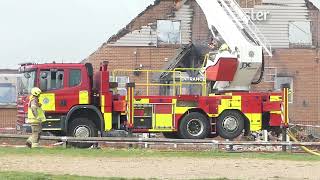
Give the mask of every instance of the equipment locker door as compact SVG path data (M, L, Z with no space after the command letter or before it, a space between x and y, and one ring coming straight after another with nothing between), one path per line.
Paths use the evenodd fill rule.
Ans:
M174 117L173 104L169 103L165 104L154 104L154 129L161 130L169 130L173 128L174 122Z

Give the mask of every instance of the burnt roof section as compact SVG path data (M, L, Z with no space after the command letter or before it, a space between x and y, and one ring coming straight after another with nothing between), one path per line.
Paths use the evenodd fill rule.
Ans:
M307 5L308 9L313 10L319 10L314 4L313 2L309 0L305 0L306 2L306 7Z
M145 10L138 14L135 18L131 20L132 21L119 31L118 32L118 33L112 36L108 39L106 43L104 43L104 44L117 41L119 39L128 33L132 31L132 28L131 28L135 21L144 14L150 9L159 4L161 0L155 0L153 4L148 6Z
M191 42L190 44L180 47L177 51L174 57L173 57L166 63L162 69L169 71L171 71L177 68L178 64L183 61L184 58L189 55L190 52L192 51L193 45ZM152 78L154 80L156 80L164 78L168 76L170 74L167 72L163 72L161 73L155 73Z

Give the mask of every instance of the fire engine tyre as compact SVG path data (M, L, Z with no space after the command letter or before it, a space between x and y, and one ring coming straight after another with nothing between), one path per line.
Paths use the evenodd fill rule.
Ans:
M239 112L230 110L231 111L226 111L221 114L218 118L217 125L217 130L220 137L227 139L233 139L239 136L243 131L244 127L244 123L245 119L244 118Z
M207 137L210 131L210 123L208 119L202 114L197 112L192 112L188 114L181 120L181 121L178 134L180 138L187 139L203 139Z
M79 137L97 137L98 135L98 131L95 124L91 121L85 118L77 118L73 120L72 121L69 125L68 134L68 136ZM88 148L92 146L94 144L92 143L68 143L72 146L80 148Z

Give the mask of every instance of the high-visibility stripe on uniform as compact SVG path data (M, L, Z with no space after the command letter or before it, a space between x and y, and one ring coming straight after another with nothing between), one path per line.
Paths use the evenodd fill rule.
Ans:
M28 109L26 123L35 124L40 123L39 120L40 118L42 122L46 121L46 119L43 109L40 107L36 107L37 115L37 117L35 117L32 111L31 105L31 101L35 100L35 98L32 94L29 98Z

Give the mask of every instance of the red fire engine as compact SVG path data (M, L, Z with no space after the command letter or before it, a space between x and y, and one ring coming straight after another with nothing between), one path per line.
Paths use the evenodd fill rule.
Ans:
M20 68L20 72L24 73L18 103L18 128L22 127L25 121L27 109L28 95L32 87L39 87L43 92L39 99L46 113L47 121L43 123L43 131L48 131L54 134L81 137L92 137L100 135L106 137L111 130L122 130L134 133L162 132L166 137L199 139L218 135L224 138L231 139L238 137L243 132L257 131L265 129L269 130L276 129L282 125L281 111L282 97L282 92L249 92L250 86L260 67L263 69L263 49L269 53L269 49L255 36L255 32L243 33L244 29L239 30L239 27L235 25L234 20L227 16L232 12L243 12L242 10L225 12L221 10L223 5L222 0L214 1L197 0L207 17L212 17L211 12L225 16L222 27L212 18L208 18L209 29L214 25L217 30L223 31L221 35L225 37L225 41L234 53L224 56L213 58L209 54L204 62L212 60L214 64L203 71L202 90L202 94L196 95L181 93L182 78L177 79L176 73L181 73L188 70L174 69L171 79L180 85L180 93L173 93L173 95L135 95L135 83L126 83L126 93L121 95L117 92L118 83L110 80L111 74L108 69L108 62L102 63L99 71L94 73L92 64L61 64L57 63L43 64L23 64ZM215 88L215 93L206 93L206 83L210 81L209 91ZM237 37L229 38L231 33ZM246 36L252 37L250 42ZM82 144L86 148L89 144ZM208 7L203 3L209 3ZM149 73L143 71L139 73ZM216 10L212 11L215 6Z

